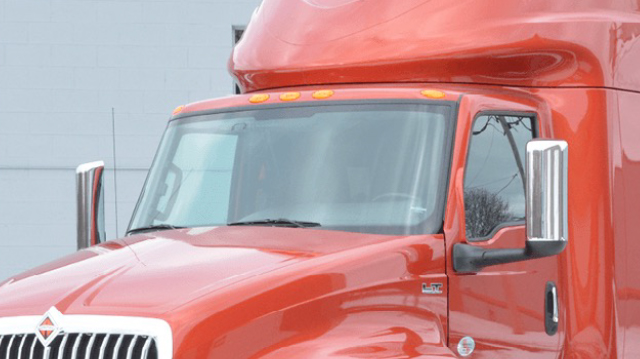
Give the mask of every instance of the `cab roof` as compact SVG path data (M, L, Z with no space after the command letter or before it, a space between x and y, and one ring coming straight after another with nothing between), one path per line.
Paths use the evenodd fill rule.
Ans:
M636 70L640 59L640 2L636 0L473 0L451 1L416 0L265 0L255 13L241 41L235 48L229 61L229 69L245 92L286 87L324 84L426 82L487 84L526 87L605 87L640 91L640 72Z

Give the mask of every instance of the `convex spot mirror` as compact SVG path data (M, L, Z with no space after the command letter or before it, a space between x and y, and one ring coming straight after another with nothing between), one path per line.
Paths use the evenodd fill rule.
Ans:
M527 240L525 248L513 249L487 249L467 244L455 244L453 252L453 263L455 271L464 272L476 272L487 266L514 262L555 255L563 251L568 241L568 143L561 140L544 140L536 139L528 142L526 149L526 226Z

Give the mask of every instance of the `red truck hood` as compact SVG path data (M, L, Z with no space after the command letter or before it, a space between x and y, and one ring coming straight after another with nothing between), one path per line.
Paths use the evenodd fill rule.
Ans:
M18 276L0 285L0 317L41 316L54 306L64 315L77 314L110 315L161 318L172 327L175 358L196 357L246 358L269 352L276 357L350 357L381 350L385 357L406 357L406 351L434 357L453 357L446 347L447 283L444 271L444 239L442 235L396 237L307 229L254 227L221 227L174 230L135 236L87 249ZM424 296L422 287L438 283L442 291L436 295Z
M135 315L161 317L164 313L238 282L330 254L355 248L388 241L395 237L302 229L254 227L220 227L216 228L201 228L159 232L131 237L78 252L55 262L35 269L14 278L0 287L0 316L29 315L41 315L53 306L65 314L102 314Z

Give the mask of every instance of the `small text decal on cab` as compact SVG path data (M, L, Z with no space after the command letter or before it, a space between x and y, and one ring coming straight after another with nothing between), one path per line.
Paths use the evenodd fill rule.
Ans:
M428 286L425 282L422 285L422 293L425 294L442 294L442 290L443 284L441 283L432 283Z

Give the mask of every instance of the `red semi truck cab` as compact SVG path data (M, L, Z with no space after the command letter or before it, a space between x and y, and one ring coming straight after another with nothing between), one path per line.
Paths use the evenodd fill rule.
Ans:
M255 13L241 43L234 50L228 66L245 94L179 106L171 117L124 239L103 241L101 165L79 167L79 240L93 246L0 283L0 358L634 358L640 356L640 271L637 218L640 214L640 134L639 19L640 3L633 1L487 1L448 3L419 0L397 2L350 0L265 0Z

